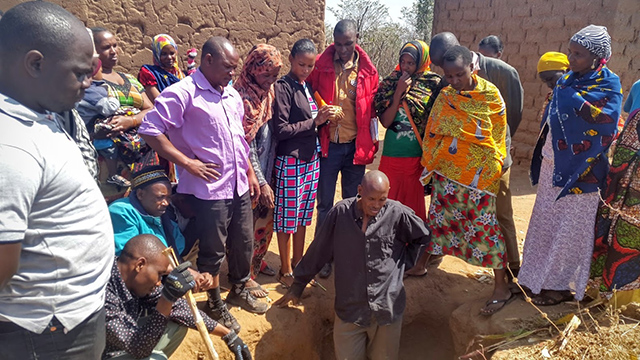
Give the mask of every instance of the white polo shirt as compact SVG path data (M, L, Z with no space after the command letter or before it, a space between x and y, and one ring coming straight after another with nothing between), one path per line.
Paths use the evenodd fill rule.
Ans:
M69 331L104 306L105 288L109 278L114 256L113 234L107 206L97 185L87 170L78 147L61 127L55 115L37 113L0 93L0 244L20 242L22 246L18 271L0 292L0 321L10 321L32 332L42 333L54 315Z

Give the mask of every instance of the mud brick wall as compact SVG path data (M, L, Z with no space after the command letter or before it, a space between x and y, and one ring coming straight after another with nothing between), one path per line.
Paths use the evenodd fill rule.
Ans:
M549 89L537 78L536 71L537 61L542 54L548 51L558 51L566 53L570 37L583 27L590 24L603 25L607 27L612 37L612 46L613 56L608 66L621 77L625 97L631 86L640 76L640 0L447 0L435 0L434 33L449 31L456 34L462 45L467 46L472 50L477 50L477 43L484 37L491 34L499 36L505 44L503 60L515 67L519 72L525 93L524 102L523 120L513 140L516 161L528 162L539 130L539 112Z
M119 63L120 68L136 76L141 65L152 63L152 53L150 49L153 36L164 32L173 37L179 48L179 54L186 69L186 51L194 46L200 51L203 44L210 36L226 36L236 47L243 60L253 44L266 43L276 46L284 55L285 68L280 74L285 74L289 66L286 58L294 42L301 38L310 38L319 48L324 48L324 20L325 0L49 0L60 5L78 17L89 27L99 26L104 27L116 34L121 48ZM0 10L6 11L22 1L10 0L0 0Z

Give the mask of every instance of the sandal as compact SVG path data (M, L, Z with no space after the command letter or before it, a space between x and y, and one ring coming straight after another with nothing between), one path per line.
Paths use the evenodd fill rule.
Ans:
M257 298L265 298L267 297L269 292L265 289L261 287L262 286L253 279L249 279L245 284L245 289L249 291L251 295L252 295ZM254 286L250 286L247 284L255 284Z
M294 279L293 273L287 273L283 274L280 270L276 276L276 280L286 289L290 288L290 287L293 283L293 277ZM287 278L290 278L291 280L291 284L288 284L285 279Z
M275 276L276 274L275 270L274 270L264 261L262 261L260 270L258 271L261 273L268 276Z
M130 187L131 183L126 179L120 175L116 174L107 179L106 182L120 187Z
M265 298L269 295L267 290L263 288L258 284L257 286L251 287L246 287L246 291L247 289L251 294L252 295L257 298Z
M422 272L416 273L409 272L413 270L414 269L410 269L404 272L403 277L403 279L406 279L410 277L425 277L428 273L428 271L425 267Z
M538 295L534 295L531 302L535 305L540 306L550 306L557 305L564 302L573 300L574 296L568 291L545 290Z
M481 309L480 314L484 316L490 316L494 314L500 310L506 305L512 301L516 298L515 294L511 293L509 298L507 299L500 299L488 300L485 304L485 308ZM486 308L491 305L500 305L500 306L489 309Z

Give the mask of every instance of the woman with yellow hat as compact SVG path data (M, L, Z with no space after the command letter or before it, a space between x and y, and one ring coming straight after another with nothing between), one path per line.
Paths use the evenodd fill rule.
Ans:
M538 76L541 80L546 83L548 87L552 90L562 75L566 73L569 67L569 60L565 54L557 52L547 52L540 57L537 67ZM551 95L550 91L549 95Z

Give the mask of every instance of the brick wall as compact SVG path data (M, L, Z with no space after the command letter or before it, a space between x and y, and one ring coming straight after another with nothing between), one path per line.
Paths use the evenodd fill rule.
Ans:
M625 94L640 76L640 0L439 0L435 0L433 34L447 30L457 35L461 44L477 51L477 43L486 36L491 34L499 36L505 44L504 54L502 59L517 69L520 75L525 93L524 102L523 120L513 140L516 160L529 161L539 128L538 115L548 89L536 76L536 68L539 57L547 51L567 52L570 36L588 24L605 25L612 37L612 46L613 56L608 66L620 76Z
M275 46L286 56L295 41L303 37L310 38L320 47L324 48L324 20L325 0L124 0L47 0L60 5L78 17L89 27L99 26L104 27L116 34L122 51L119 57L119 66L136 76L141 65L152 63L152 53L150 49L153 36L163 32L173 36L178 46L181 58L186 62L186 50L193 47L200 50L203 44L209 37L217 35L228 37L235 46L243 59L254 44L265 42ZM0 10L6 11L22 1L18 0L0 0ZM284 61L286 69L282 70L281 75L288 71L288 61Z

